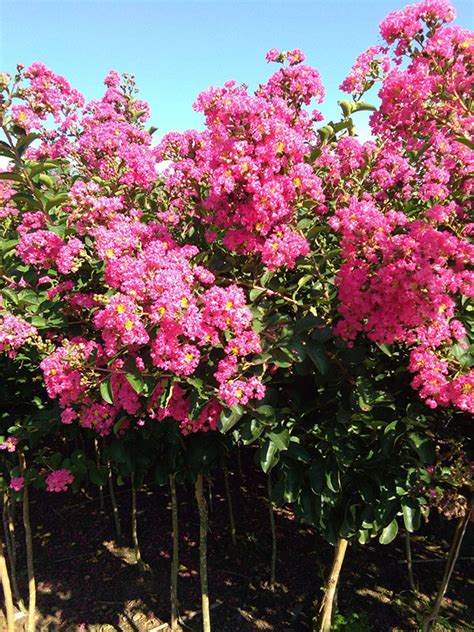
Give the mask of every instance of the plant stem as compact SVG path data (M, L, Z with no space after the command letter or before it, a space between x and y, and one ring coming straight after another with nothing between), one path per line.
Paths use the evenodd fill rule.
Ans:
M270 521L272 540L271 565L270 568L270 588L273 592L274 588L275 590L276 576L277 543L275 519L272 500L271 499L272 493L272 489L271 478L269 474L267 477L267 487L268 501Z
M171 628L172 632L176 632L181 630L179 623L179 610L178 587L179 553L179 534L178 511L176 486L175 479L175 475L170 475L169 481L171 496L172 530L172 556L170 586L171 608Z
M449 555L447 560L443 577L434 602L430 611L423 621L423 632L429 632L435 623L442 605L442 602L450 581L455 564L458 558L463 539L470 520L473 504L472 499L465 516L459 519L456 528L452 542Z
M195 494L199 511L200 531L200 572L201 590L202 606L203 632L211 632L211 628L209 602L208 587L207 564L207 542L208 520L208 515L206 502L203 491L203 475L199 474L196 481L195 488Z
M117 539L121 539L122 535L120 518L113 483L112 471L109 460L108 465L108 478L109 490L113 511L114 522L116 531Z
M3 590L8 632L14 632L14 611L11 587L7 566L4 553L4 546L0 536L0 576Z
M141 556L141 554L138 537L137 520L137 502L136 493L135 478L133 473L131 477L132 497L132 538L134 550L135 561L138 567L140 573L144 571Z
M23 521L25 532L25 538L27 558L27 568L28 576L29 596L28 611L27 632L35 632L36 604L36 586L34 566L33 545L29 508L29 500L28 485L26 479L26 462L23 452L18 452L21 473L25 480L23 491Z
M411 543L410 534L406 529L405 534L405 547L407 567L408 577L410 588L412 592L416 595L417 591L414 579L412 558Z
M321 616L319 628L319 632L330 632L331 628L334 599L338 582L348 543L348 540L343 538L339 538L336 545L332 567L328 580L325 593L320 610Z
M229 519L231 531L231 540L234 547L237 545L235 520L234 516L232 500L229 481L228 476L228 472L227 467L224 467L224 478L228 509L229 515Z

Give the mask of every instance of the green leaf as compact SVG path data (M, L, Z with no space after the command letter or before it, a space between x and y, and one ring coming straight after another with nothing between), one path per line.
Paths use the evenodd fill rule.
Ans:
M463 144L469 148L469 149L474 150L474 142L469 139L465 137L457 137L453 140L455 140L460 143Z
M113 393L111 383L111 377L107 375L106 379L101 382L100 387L100 393L104 401L109 404L113 406Z
M48 213L52 208L53 208L60 205L61 204L67 200L68 200L68 194L66 193L61 193L59 194L49 198L48 199L45 205L45 208Z
M317 495L321 493L324 486L324 482L325 480L324 476L325 470L324 462L320 461L316 461L318 462L313 462L309 470L309 478L311 489Z
M237 424L244 414L244 410L241 406L237 406L229 409L224 409L221 413L218 426L221 432L226 433Z
M36 133L31 133L25 135L21 137L17 143L16 147L17 153L21 156L22 154L33 141L40 138L40 135Z
M143 379L139 374L135 373L127 373L126 378L130 385L135 391L138 395L142 393L145 386L145 383Z
M249 294L250 301L252 302L254 301L265 292L265 290L257 289L252 289Z
M336 493L340 491L341 487L340 473L336 466L330 470L325 472L325 478L327 487L333 492Z
M307 354L313 362L317 369L322 375L326 375L328 371L329 367L328 361L326 355L322 346L320 343L313 341L309 341L306 347Z
M370 541L371 537L370 538L370 533L368 530L364 529L364 530L359 531L358 540L360 544L365 544Z
M394 540L398 533L398 524L396 519L393 519L391 523L383 529L380 535L379 540L380 544L388 544Z
M249 445L255 441L262 433L265 427L262 423L255 419L251 419L244 423L240 432L240 437L244 445Z
M413 532L419 529L421 520L421 513L420 508L416 502L412 499L408 499L402 502L402 509L404 524L407 531Z
M352 102L351 104L352 112L365 111L376 111L377 108L371 104L370 104L366 102L358 101L360 102Z
M265 441L259 450L259 459L262 470L266 473L270 472L273 467L278 463L279 459L279 451L277 447L273 442L269 441Z
M289 432L286 428L278 432L269 432L268 437L273 444L280 450L286 450L288 447L290 441L290 437Z
M418 433L410 433L409 438L410 442L416 451L420 459L424 465L429 465L433 463L435 459L435 455L433 446L432 442L429 437L422 435Z
M295 502L298 496L301 486L302 478L300 473L295 468L291 468L286 472L284 484L284 490L283 494L285 501L291 503Z
M92 467L89 472L89 476L92 483L98 486L106 486L107 482L108 475L107 468L103 467Z
M21 183L23 183L23 179L21 175L16 173L10 172L0 172L0 180L8 180L15 181Z

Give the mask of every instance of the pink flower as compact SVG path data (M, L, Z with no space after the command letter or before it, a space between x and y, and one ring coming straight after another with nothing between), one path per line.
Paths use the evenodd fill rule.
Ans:
M11 453L16 451L16 447L18 442L18 439L14 437L10 436L2 443L0 445L0 450L6 450Z
M69 485L73 482L74 478L73 474L67 469L63 468L52 472L47 475L46 479L47 491L52 492L60 492L67 491Z
M25 481L24 477L20 476L21 477L12 477L10 483L9 487L14 490L14 491L19 492L23 489L25 482Z

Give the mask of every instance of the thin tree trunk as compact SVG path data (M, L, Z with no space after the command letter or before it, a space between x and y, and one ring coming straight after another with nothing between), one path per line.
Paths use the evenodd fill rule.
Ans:
M201 588L202 608L203 632L211 632L211 628L209 602L208 586L207 567L207 545L208 515L206 501L204 496L203 487L203 475L199 474L196 481L195 488L195 494L199 511L200 529L200 574Z
M0 575L3 591L8 632L14 632L14 610L10 580L4 553L4 547L3 542L0 537Z
M241 454L240 445L237 449L237 464L239 476L241 480L243 480L245 476L243 471Z
M237 546L235 521L231 494L227 467L224 467L224 478L228 509L230 526L231 532L231 539L233 547Z
M267 477L267 487L268 501L270 521L272 541L271 563L270 568L270 588L272 591L275 589L276 577L277 543L276 530L275 519L272 500L271 499L272 493L272 489L271 478L269 474Z
M138 537L137 514L137 503L135 482L135 478L133 473L131 477L132 493L132 536L134 551L135 561L137 565L139 572L142 573L144 569L141 554Z
M33 543L29 510L29 500L28 485L26 481L26 464L23 452L18 452L21 473L25 480L23 491L23 521L25 532L25 538L27 558L27 568L28 576L29 596L28 611L27 632L35 632L36 604L36 586L34 566Z
M213 494L212 483L210 479L211 478L206 478L207 482L208 501L207 512L211 514L213 513Z
M120 540L122 536L120 517L114 489L112 471L109 461L108 466L108 477L109 491L111 499L115 527L116 531L117 539Z
M171 608L171 628L172 632L178 632L182 629L179 623L179 610L178 587L179 553L179 534L178 511L176 485L175 480L175 476L171 475L169 479L171 498L172 528L172 554L171 573L170 586Z
M8 493L4 491L3 498L3 518L7 556L10 568L11 583L13 591L14 598L20 611L26 613L26 609L22 598L19 591L16 575L16 549L15 526L14 516L13 513L15 505L11 504L11 500Z
M99 468L101 464L100 453L99 446L97 438L94 439L94 444L96 459L96 464L97 468ZM101 513L105 513L105 507L103 490L103 486L101 484L99 487L99 497L100 509Z
M451 546L449 555L446 564L443 578L439 587L437 595L430 611L423 622L423 632L429 632L432 628L439 614L444 596L447 590L455 564L458 558L463 539L469 523L473 504L472 500L465 516L459 519L456 528Z
M319 632L330 632L331 628L333 606L334 602L334 598L342 566L346 552L348 543L348 540L342 538L338 538L334 555L333 563L326 587L326 591L321 605L320 612L321 616L319 628Z
M412 555L410 533L405 529L405 550L406 554L407 568L409 584L411 590L416 596L417 591L414 579L413 568Z

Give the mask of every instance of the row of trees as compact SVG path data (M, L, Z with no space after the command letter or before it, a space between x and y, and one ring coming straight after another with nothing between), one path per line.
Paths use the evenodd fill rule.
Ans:
M335 545L335 554L316 627L330 630L334 595L346 548L351 541L390 543L402 525L408 537L434 509L459 522L443 582L423 625L429 631L438 613L471 512L473 481L469 447L474 407L473 337L472 152L473 33L448 25L455 12L445 0L427 0L389 15L379 27L385 43L361 54L341 87L352 97L340 102L341 120L320 126L322 116L307 106L325 98L318 71L305 64L302 51L269 51L267 59L281 67L253 93L231 81L200 94L194 107L205 114L205 131L168 134L154 146L147 104L138 99L132 77L109 73L103 98L89 103L65 80L40 63L0 76L1 155L9 159L9 170L0 174L1 258L0 348L3 377L1 459L7 565L2 555L0 565L9 630L13 630L13 591L18 606L23 607L16 584L13 506L22 501L29 575L28 631L35 629L35 585L28 488L78 492L90 484L113 495L115 484L129 478L133 492L133 540L139 565L135 491L145 484L169 485L172 501L173 535L171 627L178 630L178 486L194 484L199 509L203 630L211 630L206 563L207 511L202 481L213 472L226 477L240 448L254 446L259 467L267 474L271 503L290 506L297 517ZM362 143L356 137L355 120L359 111L370 111L373 140ZM362 99L375 84L380 85L377 110ZM156 165L171 160L165 175L157 177ZM114 502L117 533L121 527Z

